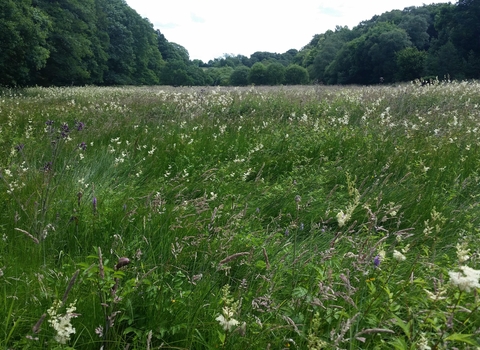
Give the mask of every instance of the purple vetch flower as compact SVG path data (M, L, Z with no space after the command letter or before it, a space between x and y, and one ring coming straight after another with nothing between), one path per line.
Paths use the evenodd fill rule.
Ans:
M66 138L68 135L68 134L70 131L69 127L67 123L64 123L61 128L61 134L62 138Z
M48 126L52 126L54 122L53 120L48 120L44 123Z
M289 236L289 230L288 227L285 231L285 236Z
M93 209L94 213L96 213L97 209L97 198L95 197L94 196L92 201Z
M24 144L17 144L19 145L15 146L15 149L19 152L23 150L24 148Z
M77 121L75 122L77 131L82 131L85 126L86 125L82 122Z
M375 257L373 262L375 267L379 267L379 266L381 262L380 256L379 255L375 256Z
M86 143L84 142L80 143L78 146L81 150L85 151L87 147Z

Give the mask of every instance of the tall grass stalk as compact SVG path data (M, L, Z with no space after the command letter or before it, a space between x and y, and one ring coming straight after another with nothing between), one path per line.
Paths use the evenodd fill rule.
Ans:
M472 349L480 346L478 308L479 256L480 127L480 85L476 82L434 82L429 87L414 83L399 86L234 88L108 87L3 89L0 98L0 275L3 293L1 346L7 348L164 349L344 349Z

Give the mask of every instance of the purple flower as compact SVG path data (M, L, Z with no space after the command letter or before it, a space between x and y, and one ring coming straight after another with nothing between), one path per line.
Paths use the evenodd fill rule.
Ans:
M15 149L19 152L23 150L24 148L24 144L17 144L19 145L15 146Z
M285 231L285 236L289 236L289 230L288 227Z
M93 207L94 214L97 210L97 198L95 197L94 196L92 201Z
M44 123L48 126L52 126L54 122L53 120L48 120Z
M78 147L84 151L86 150L87 146L85 142L82 142Z
M69 127L67 123L64 123L61 128L61 134L62 138L66 138L68 135L68 134L70 131Z
M381 263L380 256L379 255L375 256L375 257L373 262L375 267L379 267L380 263Z
M86 125L82 122L77 121L75 122L76 124L77 131L79 131L83 130L83 129L85 126Z

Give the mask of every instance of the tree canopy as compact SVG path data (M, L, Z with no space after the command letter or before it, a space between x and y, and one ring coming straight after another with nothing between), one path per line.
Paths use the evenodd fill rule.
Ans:
M145 18L129 7L124 0L4 0L0 12L0 86L51 85L83 85L87 84L106 85L150 85L161 84L176 85L267 85L321 83L326 84L365 84L390 83L435 76L457 79L480 79L480 2L476 0L458 0L456 4L435 4L390 11L363 21L351 29L338 26L334 29L314 36L301 50L291 49L283 53L256 51L249 56L225 54L206 63L199 60L191 60L187 49L179 44L171 42Z

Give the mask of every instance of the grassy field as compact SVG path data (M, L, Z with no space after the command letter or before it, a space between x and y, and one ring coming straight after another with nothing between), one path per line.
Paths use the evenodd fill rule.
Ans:
M0 348L9 349L473 349L480 347L479 281L480 275L480 83L436 82L429 86L410 85L365 87L199 88L142 87L122 88L36 88L0 91Z

